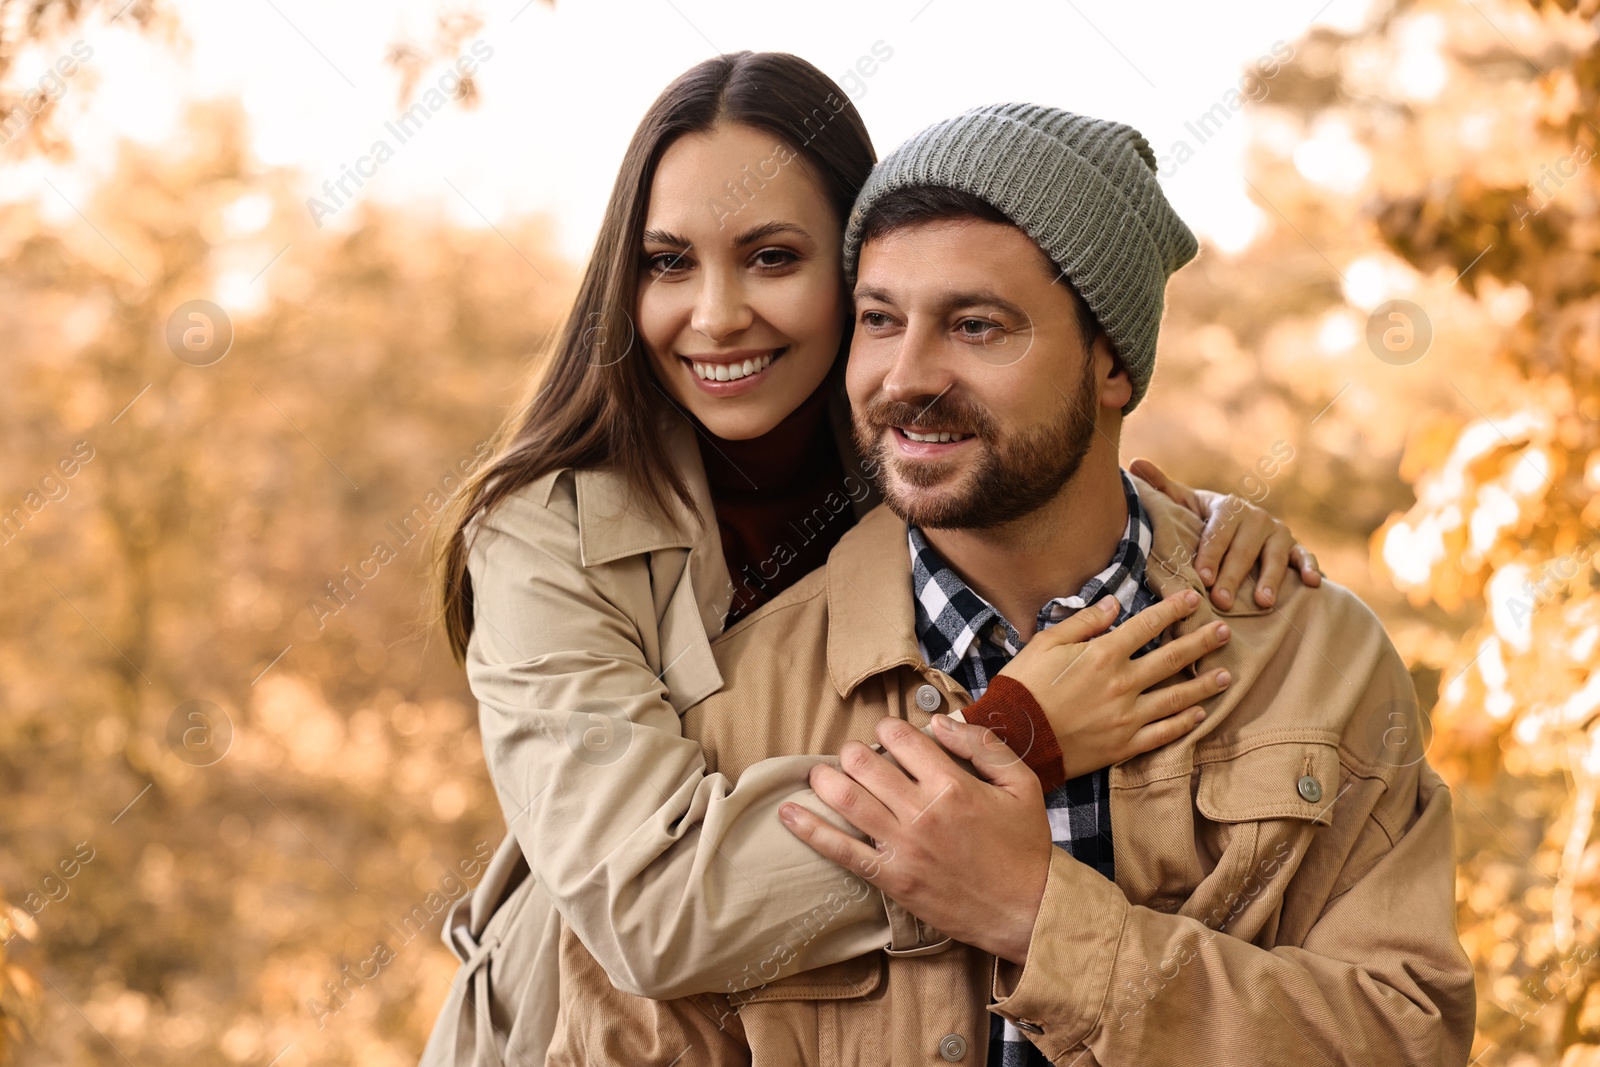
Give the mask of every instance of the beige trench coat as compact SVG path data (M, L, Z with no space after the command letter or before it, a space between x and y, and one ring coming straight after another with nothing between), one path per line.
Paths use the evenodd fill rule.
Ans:
M682 735L680 714L724 684L709 643L719 632L733 593L716 526L703 527L681 506L670 524L644 512L624 478L609 470L557 471L516 492L473 528L469 563L475 597L475 627L466 658L490 771L510 831L477 889L447 916L443 939L463 961L423 1057L422 1065L541 1065L557 1011L557 935L564 915L623 989L655 998L734 988L752 959L788 933L785 898L810 899L830 891L842 873L783 829L775 810L788 799L829 815L805 785L813 757L793 756L751 762L738 782L706 768L699 743ZM885 948L915 952L941 937L874 892L858 895L782 969L788 974ZM673 413L662 421L670 452L708 518L713 511L692 424ZM849 471L826 507L868 511L877 499L863 473ZM842 456L850 457L847 408L841 390L831 413ZM751 713L787 713L751 703Z
M570 931L562 935L561 1011L549 1064L716 1064L898 1065L985 1061L991 1010L1016 1023L1058 1065L1465 1065L1475 1024L1474 971L1456 935L1451 792L1428 763L1411 679L1375 616L1333 582L1314 592L1289 581L1274 610L1257 609L1249 585L1220 613L1207 600L1176 629L1186 633L1224 615L1234 636L1196 669L1227 668L1234 678L1197 729L1175 742L1110 768L1115 883L1056 849L1025 969L959 944L932 955L891 958L881 951L794 977L769 981L772 964L827 933L863 892L794 890L768 902L796 918L785 935L757 949L734 994L659 1003L616 991ZM759 761L784 753L835 752L851 737L870 744L885 707L921 728L933 711L963 708L969 694L917 654L905 525L881 507L846 534L823 567L734 628L713 645L726 687L687 711L683 728L703 745L708 767L738 780ZM1201 525L1192 515L1136 480L1155 530L1148 580L1160 596L1202 586L1190 563Z

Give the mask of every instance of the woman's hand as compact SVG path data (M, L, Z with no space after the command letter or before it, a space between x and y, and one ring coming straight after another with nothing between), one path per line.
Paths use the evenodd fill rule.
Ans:
M1108 597L1034 636L1001 673L1026 686L1044 712L1059 742L1068 779L1154 749L1186 734L1205 718L1199 703L1223 691L1232 679L1220 668L1195 678L1152 689L1229 640L1229 627L1219 621L1172 640L1144 656L1134 659L1134 652L1200 606L1200 593L1187 589L1138 613L1110 633L1102 633L1114 622L1120 608L1114 597Z
M1213 603L1224 609L1231 608L1239 585L1259 560L1260 570L1254 598L1258 607L1270 608L1291 564L1306 586L1320 586L1322 574L1313 554L1299 544L1287 525L1263 509L1236 495L1197 490L1167 477L1152 461L1135 459L1128 470L1196 515L1205 523L1194 566L1209 589Z

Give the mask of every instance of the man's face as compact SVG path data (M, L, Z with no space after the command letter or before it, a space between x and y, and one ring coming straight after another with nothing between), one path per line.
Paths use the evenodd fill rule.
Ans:
M878 467L885 502L904 520L920 527L973 529L997 526L1029 514L1054 498L1096 448L1115 455L1121 409L1131 397L1131 385L1103 335L1089 344L1081 331L1072 295L1032 240L1014 226L971 218L911 225L872 240L862 249L855 293L855 328L846 375L858 446Z

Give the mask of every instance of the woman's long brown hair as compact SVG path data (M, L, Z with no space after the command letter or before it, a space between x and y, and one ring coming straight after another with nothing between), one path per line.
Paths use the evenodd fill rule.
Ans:
M845 91L813 65L790 54L739 52L708 59L681 75L655 100L630 141L612 191L607 211L572 309L539 376L499 430L493 459L463 481L439 530L448 532L435 555L436 600L453 654L462 662L475 622L469 563L468 525L512 493L551 472L565 468L605 467L620 471L645 503L666 517L673 497L698 516L688 485L668 457L655 421L662 402L632 321L642 263L642 234L654 173L665 148L684 134L709 131L719 122L741 123L773 134L805 159L820 181L841 226L876 159L864 124Z

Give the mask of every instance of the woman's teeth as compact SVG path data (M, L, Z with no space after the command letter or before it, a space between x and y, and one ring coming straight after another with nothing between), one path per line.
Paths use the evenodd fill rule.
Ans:
M922 443L948 443L964 440L973 435L960 433L944 432L921 434L902 429L902 433L911 441Z
M726 381L737 380L765 369L773 362L774 356L770 353L754 359L748 359L740 363L707 363L691 361L697 377L705 380Z

